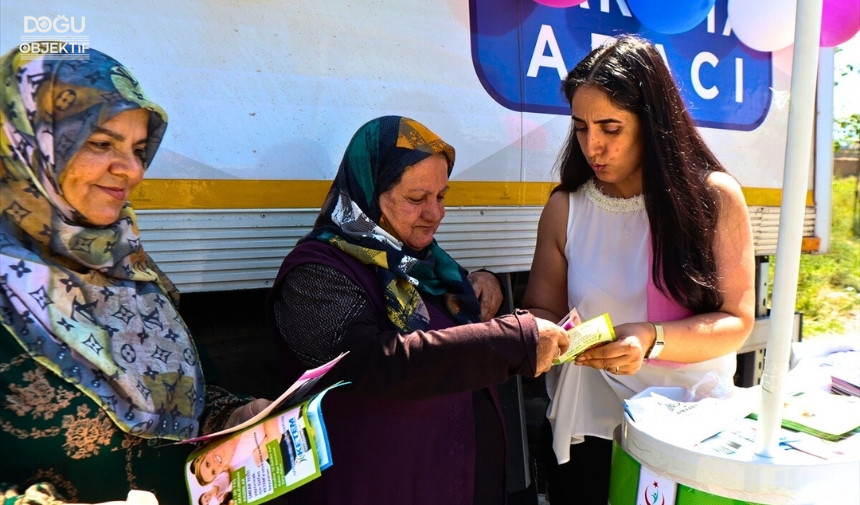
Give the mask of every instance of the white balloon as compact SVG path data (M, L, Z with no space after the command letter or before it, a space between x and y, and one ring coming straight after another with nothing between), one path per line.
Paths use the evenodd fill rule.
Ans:
M728 16L728 21L737 38L745 45L755 50L763 52L773 52L787 47L793 43L794 39L797 0L728 0L727 6Z

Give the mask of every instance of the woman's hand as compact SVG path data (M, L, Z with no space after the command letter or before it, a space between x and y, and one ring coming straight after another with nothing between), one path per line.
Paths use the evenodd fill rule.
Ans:
M496 276L490 272L484 271L476 271L471 273L467 277L480 303L482 321L487 321L493 318L498 311L504 298L502 294L500 282Z
M621 375L633 375L641 368L648 348L655 338L653 326L647 322L642 323L628 323L615 326L616 341L594 347L582 353L574 362L578 365L588 366L598 369L602 369L610 373Z
M548 371L552 366L553 360L565 352L569 346L569 338L566 331L553 322L536 317L535 320L537 324L539 333L537 352L536 376Z
M237 408L231 413L222 429L226 429L240 424L252 418L272 403L271 400L259 398Z

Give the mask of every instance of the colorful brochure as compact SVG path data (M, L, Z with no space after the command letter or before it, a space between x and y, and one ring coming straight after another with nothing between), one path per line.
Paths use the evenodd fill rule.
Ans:
M257 505L271 500L316 478L333 463L327 434L321 410L321 401L328 391L345 383L339 382L307 399L307 393L344 355L344 353L328 363L306 372L283 394L263 411L240 425L215 433L180 442L207 442L188 456L184 470L190 505Z

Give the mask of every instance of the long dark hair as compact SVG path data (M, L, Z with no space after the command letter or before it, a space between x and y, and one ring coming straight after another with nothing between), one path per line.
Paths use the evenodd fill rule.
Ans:
M713 248L719 194L706 183L709 172L725 170L699 134L685 106L671 73L653 44L637 36L625 35L594 50L570 71L562 84L562 90L569 104L580 87L592 87L605 92L613 104L636 115L641 125L643 152L643 190L645 206L651 227L653 258L651 273L655 285L665 294L696 313L712 312L722 306L723 298L717 287L716 263ZM595 174L584 156L572 126L559 159L560 184L552 191L575 191Z

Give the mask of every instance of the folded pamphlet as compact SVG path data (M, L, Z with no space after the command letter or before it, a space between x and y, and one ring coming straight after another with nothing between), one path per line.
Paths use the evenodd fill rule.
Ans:
M568 350L553 361L555 365L575 360L582 353L595 346L614 341L617 338L608 312L594 318L582 322L576 308L573 308L558 324L567 331L570 342Z
M240 425L215 433L180 442L206 442L188 456L184 469L190 505L230 504L235 505L258 505L282 495L320 476L321 472L333 464L328 438L321 410L321 402L327 391L347 383L338 382L308 398L308 391L346 354L342 354L331 361L317 368L307 371L276 400L260 413Z

